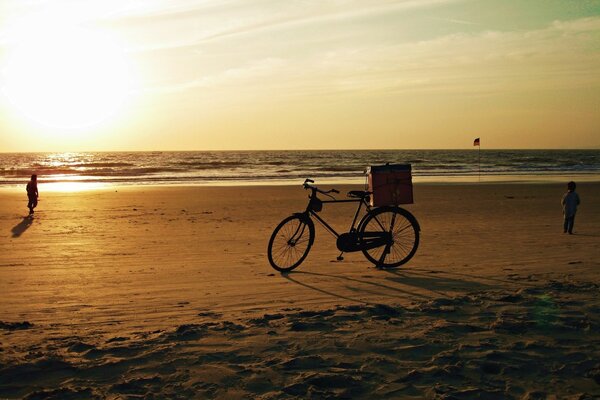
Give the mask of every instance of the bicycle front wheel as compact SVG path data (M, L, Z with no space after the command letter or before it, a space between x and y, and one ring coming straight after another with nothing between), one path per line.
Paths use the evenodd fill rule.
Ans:
M315 233L314 224L310 218L299 215L293 215L283 220L275 229L269 241L268 248L268 258L271 265L274 269L283 272L289 272L301 264L307 256L311 248L314 241Z
M413 257L417 250L419 243L419 226L415 217L408 211L398 207L388 206L378 208L366 215L359 229L359 236L363 254L371 262L380 268L394 268L406 263Z

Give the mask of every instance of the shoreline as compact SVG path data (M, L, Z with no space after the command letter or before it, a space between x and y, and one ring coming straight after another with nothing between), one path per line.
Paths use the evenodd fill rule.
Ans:
M127 183L94 181L55 181L44 183L43 178L39 182L39 188L49 192L74 192L96 190L108 190L122 188L155 188L216 187L301 187L304 177L297 180L244 180L193 182L170 183L166 182L162 183L150 182ZM490 176L485 176L481 181L477 178L465 179L461 177L446 177L442 180L437 177L426 178L413 176L413 185L420 186L440 186L503 185L548 185L565 184L573 179L577 183L593 184L600 183L600 175L593 174L585 175L573 175L558 175L546 176L524 175L517 177L511 175L496 176L492 180ZM316 185L365 186L365 178L355 179L314 178ZM0 192L11 192L20 191L27 182L26 178L22 183L0 185Z
M37 174L42 182L65 185L85 184L90 185L160 185L225 186L287 185L310 178L323 184L362 184L365 178L364 172L369 166L391 164L408 164L412 166L413 182L422 183L448 184L478 182L522 182L526 183L576 181L595 182L600 180L600 152L577 150L493 150L480 159L478 148L451 151L437 150L364 150L360 151L338 150L293 151L283 152L278 151L170 152L141 152L65 153L0 155L0 186L20 185L32 174Z

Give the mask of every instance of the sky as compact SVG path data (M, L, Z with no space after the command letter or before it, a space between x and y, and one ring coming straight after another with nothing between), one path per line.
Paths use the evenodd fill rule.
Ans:
M39 151L218 150L253 149L456 149L472 147L473 139L480 136L482 148L600 148L600 0L152 0L0 0L0 152Z

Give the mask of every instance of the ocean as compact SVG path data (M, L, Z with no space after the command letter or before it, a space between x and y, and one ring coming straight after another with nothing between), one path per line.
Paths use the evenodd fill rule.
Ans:
M414 182L541 181L600 180L600 150L484 150L480 152L476 148L469 150L380 150L250 151L131 152L25 153L0 153L0 187L22 185L34 173L39 176L40 183L78 183L119 185L178 184L232 185L247 184L292 184L308 178L323 182L350 183L365 182L364 168L372 165L393 164L411 164Z

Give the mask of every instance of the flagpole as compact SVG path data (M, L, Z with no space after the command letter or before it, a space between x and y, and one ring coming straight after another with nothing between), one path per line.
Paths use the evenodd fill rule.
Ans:
M480 143L480 139L479 137L474 140L473 145L478 147L478 181L481 182L481 166L480 159L481 161L480 154L481 147Z

